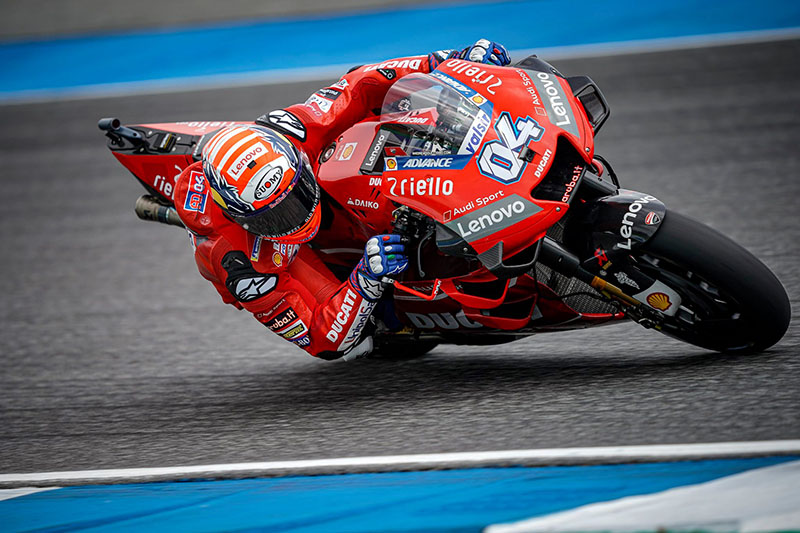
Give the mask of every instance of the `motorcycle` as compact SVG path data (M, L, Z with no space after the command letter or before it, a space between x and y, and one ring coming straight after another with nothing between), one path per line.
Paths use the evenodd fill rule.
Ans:
M782 284L762 262L719 232L669 209L653 195L622 188L609 162L594 152L594 138L610 115L609 106L596 84L587 76L565 77L548 63L533 55L508 68L450 59L430 74L417 73L401 78L389 89L380 112L346 129L320 156L317 177L323 193L323 225L312 245L337 277L344 281L362 255L364 241L376 234L393 232L407 236L410 267L393 285L375 325L376 352L386 355L423 354L439 344L500 344L538 333L593 327L628 320L700 347L721 352L759 352L779 342L789 326L790 304ZM137 200L136 211L141 218L182 226L172 203L175 179L185 167L198 160L205 143L222 127L242 122L201 121L123 126L117 118L99 120L113 155L141 181L148 193Z

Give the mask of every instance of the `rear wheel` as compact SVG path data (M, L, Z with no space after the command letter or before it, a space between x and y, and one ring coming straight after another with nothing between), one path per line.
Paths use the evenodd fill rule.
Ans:
M635 257L640 269L652 277L660 280L679 292L682 298L681 307L675 316L666 318L661 330L666 334L698 346L722 352L755 352L763 350L777 343L787 330L791 314L789 299L781 283L769 269L749 252L722 234L688 217L669 211L653 237L641 247Z

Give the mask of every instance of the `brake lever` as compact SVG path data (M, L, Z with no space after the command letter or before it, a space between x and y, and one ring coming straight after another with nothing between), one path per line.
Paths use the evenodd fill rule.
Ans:
M426 301L431 301L435 299L439 292L441 285L441 280L437 278L434 282L431 294L426 294L415 290L408 286L403 284L392 278L384 277L380 280L384 283L391 284L402 291Z

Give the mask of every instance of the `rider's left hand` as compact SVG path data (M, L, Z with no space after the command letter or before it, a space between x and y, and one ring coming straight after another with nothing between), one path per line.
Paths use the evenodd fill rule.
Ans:
M490 64L501 66L506 66L511 62L506 48L502 45L486 39L480 39L473 45L462 50L460 54L460 58L479 63Z

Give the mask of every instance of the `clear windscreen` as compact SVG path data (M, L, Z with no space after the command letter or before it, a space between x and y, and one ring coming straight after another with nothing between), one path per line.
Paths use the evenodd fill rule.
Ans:
M430 75L419 73L403 77L389 90L384 100L381 115L404 126L391 128L398 144L409 155L455 154L459 153L472 126L483 112L477 105L450 87Z

